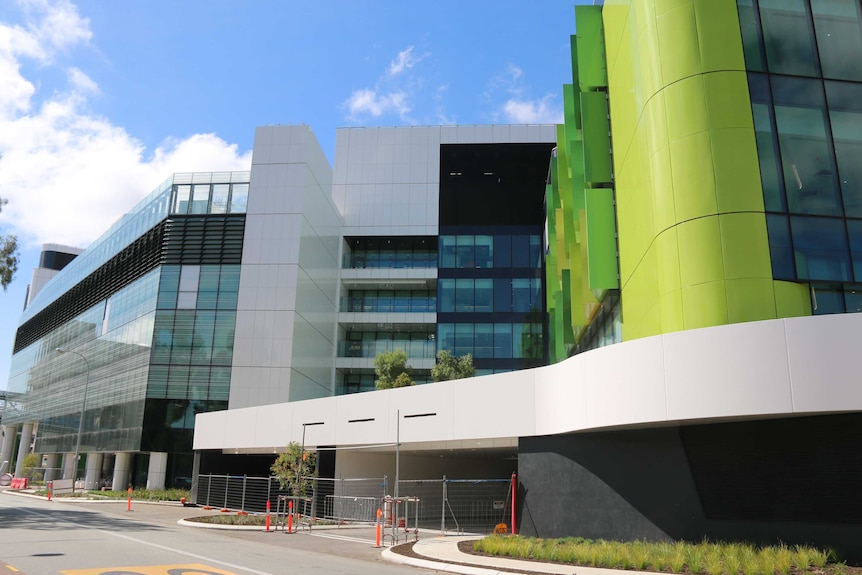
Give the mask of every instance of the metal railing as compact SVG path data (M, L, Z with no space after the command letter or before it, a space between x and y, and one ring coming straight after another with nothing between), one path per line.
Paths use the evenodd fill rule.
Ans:
M449 479L444 476L440 479L420 480L400 480L399 485L400 500L410 499L409 510L396 505L384 511L384 519L388 524L408 523L410 527L440 531L444 533L491 533L499 523L509 524L511 516L511 479ZM376 510L386 508L385 502L393 487L385 476L381 478L307 478L312 485L311 492L304 495L302 509L296 512L314 519L325 519L340 523L376 523ZM281 489L276 478L218 475L199 475L192 502L198 505L257 513L266 512L266 502L270 501L274 510L279 501L286 501L295 497L285 489Z

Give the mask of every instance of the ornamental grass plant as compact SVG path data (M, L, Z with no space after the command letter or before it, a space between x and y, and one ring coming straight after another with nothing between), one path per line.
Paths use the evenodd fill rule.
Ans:
M799 545L791 547L783 544L775 546L759 547L744 543L728 543L704 541L697 543L673 542L648 542L644 541L622 542L576 538L548 539L493 535L475 542L474 550L479 553L540 561L629 570L666 572L699 575L799 575L807 573L819 575L862 575L862 569L848 566L835 560L830 551Z

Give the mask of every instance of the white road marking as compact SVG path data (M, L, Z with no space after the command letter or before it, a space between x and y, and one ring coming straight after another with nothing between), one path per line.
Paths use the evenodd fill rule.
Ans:
M214 563L234 569L237 569L258 575L273 575L272 573L261 571L235 564L214 559L182 550L146 541L132 537L92 527L74 522L67 519L58 519L47 514L25 508L20 508L22 511L47 518L57 522L71 524L86 529L95 531L102 534L123 539L156 548L177 553L185 556Z

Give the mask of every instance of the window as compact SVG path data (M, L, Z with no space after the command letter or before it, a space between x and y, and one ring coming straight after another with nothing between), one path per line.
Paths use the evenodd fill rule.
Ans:
M860 27L860 5L858 0L811 0L811 4L823 77L828 78L862 81L862 68L858 64L859 55L862 54L862 27Z
M826 215L841 215L843 211L838 191L832 150L830 142L822 82L812 79L772 77L772 83L775 105L775 112L787 197L788 210L792 213Z
M835 218L791 217L791 226L797 275L799 279L834 281L851 281L852 275L844 220Z
M796 276L790 230L788 217L780 215L767 214L767 226L772 265L773 277L776 279L784 279L795 280Z
M811 24L805 0L760 0L760 17L769 70L771 73L808 76L819 76L819 69L814 44Z
M245 213L247 209L248 193L249 185L247 184L233 184L232 186L230 206L229 213Z
M845 214L852 217L862 217L862 155L862 85L842 82L825 82L834 145Z

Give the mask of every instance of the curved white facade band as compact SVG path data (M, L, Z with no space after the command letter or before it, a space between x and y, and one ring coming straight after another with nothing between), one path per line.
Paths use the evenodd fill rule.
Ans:
M194 450L216 449L250 453L272 452L302 437L303 423L324 422L306 435L306 446L392 445L396 440L396 415L401 414L400 440L415 449L449 449L517 446L517 438L612 428L655 427L671 424L832 413L862 410L862 386L857 385L862 368L857 337L862 333L862 314L841 314L744 323L665 334L601 348L546 367L407 388L200 414L195 425Z

